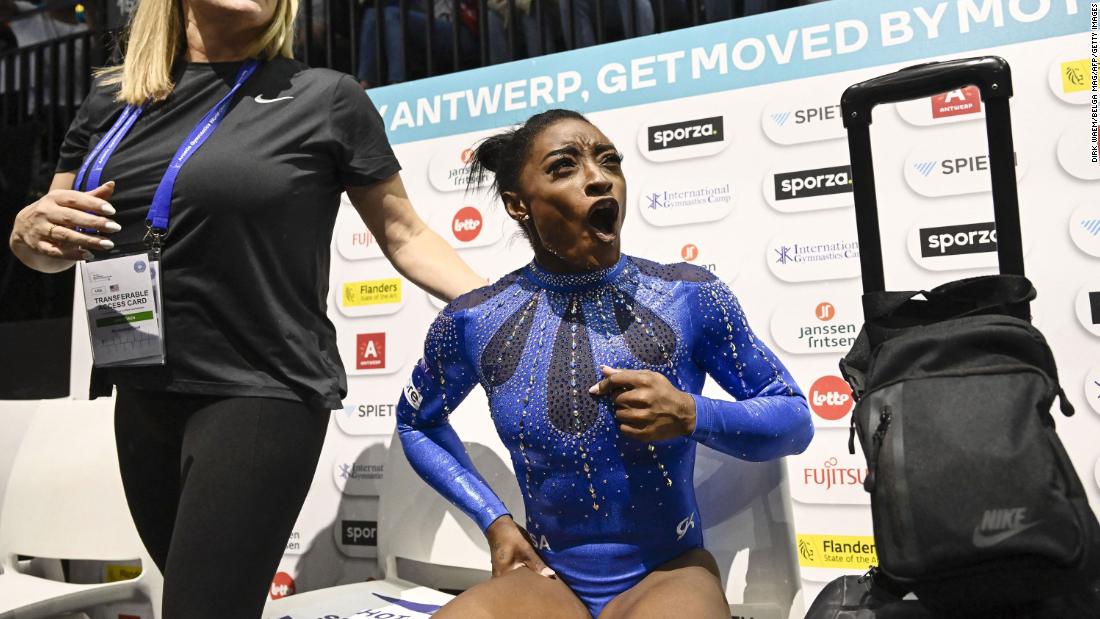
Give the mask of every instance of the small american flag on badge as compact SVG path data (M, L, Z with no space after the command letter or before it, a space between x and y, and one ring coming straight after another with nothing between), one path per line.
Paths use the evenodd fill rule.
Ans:
M116 284L111 284L109 287L110 292L117 292L120 290L120 286Z

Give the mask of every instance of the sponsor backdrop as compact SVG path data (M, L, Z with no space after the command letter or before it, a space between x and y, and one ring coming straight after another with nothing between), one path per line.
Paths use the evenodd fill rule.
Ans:
M847 451L851 396L836 367L861 327L859 264L847 147L837 102L847 85L918 62L984 54L1003 55L1013 66L1016 155L1028 272L1040 293L1033 310L1057 357L1063 385L1079 414L1056 423L1095 507L1100 502L1100 233L1095 6L1076 0L836 1L371 91L404 169L402 176L417 209L475 270L494 279L528 262L531 253L502 209L484 190L467 191L469 150L478 140L550 106L583 110L624 151L629 193L623 239L626 252L663 262L689 261L713 271L739 295L755 332L779 353L809 397L818 434L806 452L780 465L790 505L753 513L756 529L784 530L805 600L811 600L826 582L844 573L862 573L875 559L863 458ZM378 508L397 399L421 350L425 329L442 306L392 269L350 205L343 205L334 233L329 303L351 389L342 410L336 410L312 490L271 587L272 598L382 575L377 560ZM888 287L919 290L952 279L992 272L996 256L982 105L974 87L875 109L873 129ZM758 587L734 536L721 533L743 514L733 507L703 518L710 543L732 560L721 561L731 603L750 603ZM492 429L484 397L478 388L451 419L464 439L503 451ZM737 505L748 484L735 474L722 482L714 453L699 456L708 476L701 494ZM790 600L774 608L745 606L743 616L777 617ZM801 616L805 602L795 599L790 615ZM725 395L708 382L707 395Z

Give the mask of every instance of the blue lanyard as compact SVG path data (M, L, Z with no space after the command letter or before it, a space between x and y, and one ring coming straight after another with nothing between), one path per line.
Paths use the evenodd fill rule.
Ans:
M168 227L172 195L176 180L183 166L217 128L227 112L230 100L233 96L255 71L260 62L252 58L242 66L237 75L235 86L205 114L178 148L156 190L146 220L150 234L157 245ZM78 172L74 186L78 190L98 187L103 169L123 138L146 108L147 103L140 106L127 105L112 127L86 158Z

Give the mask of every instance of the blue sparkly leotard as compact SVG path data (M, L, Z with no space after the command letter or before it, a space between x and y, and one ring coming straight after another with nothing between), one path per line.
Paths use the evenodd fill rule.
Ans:
M703 543L693 486L694 447L698 442L741 459L761 461L801 452L814 434L807 404L794 380L765 344L753 336L740 305L728 287L705 270L688 264L664 265L625 255L611 269L568 276L546 272L533 263L451 303L429 329L424 352L398 405L398 429L405 452L414 469L434 488L485 528L508 510L474 468L447 418L477 383L486 390L496 430L510 453L526 508L527 527L541 556L596 616L611 599L637 583L654 568ZM648 369L664 374L678 388L694 395L697 418L694 434L651 444L630 439L620 433L610 398L589 396L588 388L602 378L599 365L629 369ZM707 373L738 401L713 400L699 395Z

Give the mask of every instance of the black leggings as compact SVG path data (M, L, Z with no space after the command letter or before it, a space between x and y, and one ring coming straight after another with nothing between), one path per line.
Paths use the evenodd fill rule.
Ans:
M115 427L122 478L130 511L146 548L165 577L162 617L166 619L251 619L260 617L273 577L312 480L327 428L330 412L279 399L190 396L119 388L115 411Z

